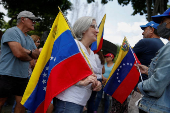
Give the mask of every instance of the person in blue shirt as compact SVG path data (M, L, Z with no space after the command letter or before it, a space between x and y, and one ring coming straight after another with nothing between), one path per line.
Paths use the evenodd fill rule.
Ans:
M153 22L155 21L150 21L152 22L148 22L146 25L142 25L140 26L143 31L142 36L143 34L143 39L142 39L138 42L137 42L133 48L133 49L135 53L142 65L149 66L151 62L151 58L152 59L155 57L156 53L160 48L164 46L164 44L161 40L159 35L158 37L157 28L159 25L160 24ZM132 91L131 96L128 107L128 112L133 113L139 112L138 108L135 104L135 102L139 100L142 96L142 95L137 92L135 87L134 91ZM143 80L144 80L148 79L148 75L144 74L141 75ZM140 78L139 83L141 80Z
M10 95L15 95L16 102L15 113L25 113L25 109L23 105L20 104L23 95L29 79L28 78L28 74L29 62L33 59L37 59L39 55L39 51L36 47L33 40L32 39L27 33L29 31L34 30L34 25L36 24L36 20L40 20L39 18L35 16L32 12L27 11L23 11L18 14L17 19L17 26L7 29L5 33L3 35L1 41L1 47L0 66L0 112L2 107L2 106Z
M108 54L104 55L106 62L104 66L105 68L105 73L103 75L102 80L103 78L102 84L104 85L107 80L107 78L108 78L111 71L114 65L113 61L114 59L114 55L111 53L106 53ZM98 93L97 91L97 96L95 101L94 112L95 113L97 113L98 107L102 98L103 92L103 87ZM105 102L104 106L105 104L104 109L104 113L108 113L110 103L109 96L109 94L108 96L105 92L104 95L104 104Z
M149 68L146 66L138 64L139 65L135 65L140 68L140 72L145 74L148 75L148 79L144 81L139 83L137 89L143 96L141 100L140 100L138 104L140 113L170 113L170 74L169 76L170 70L170 42L169 42L158 51L156 56L153 58ZM159 23L159 25L157 28L158 35L170 41L170 7L169 9L164 12L164 13L160 15L152 16L152 20L157 23Z
M151 64L151 59L155 57L156 53L160 48L164 46L164 44L161 40L159 35L157 33L157 28L159 24L154 22L155 21L150 21L152 22L148 22L146 25L142 25L140 26L143 31L142 36L143 34L143 39L139 40L139 42L137 42L133 48L133 50L138 58L142 65L149 66L150 62ZM148 76L143 74L142 76L143 80L145 80L149 77Z

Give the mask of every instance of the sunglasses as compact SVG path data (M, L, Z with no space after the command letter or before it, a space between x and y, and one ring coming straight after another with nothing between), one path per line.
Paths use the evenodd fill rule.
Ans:
M29 19L34 23L37 21L35 20L27 17L25 17Z

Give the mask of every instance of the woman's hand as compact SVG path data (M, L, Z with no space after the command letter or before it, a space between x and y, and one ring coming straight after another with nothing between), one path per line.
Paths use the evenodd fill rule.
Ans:
M141 93L138 87L137 88L137 93L138 91L141 95Z
M143 74L149 75L148 74L148 67L144 65L139 64L135 64L136 68L137 66L138 72L140 68L140 72Z
M80 81L79 80L79 85L86 86L90 84L91 83L95 85L97 84L97 76L94 74L91 75Z
M102 89L102 85L100 81L98 81L94 84L92 84L92 90L95 91L100 91Z
M102 77L102 84L104 85L106 82L107 80L108 79L103 76Z

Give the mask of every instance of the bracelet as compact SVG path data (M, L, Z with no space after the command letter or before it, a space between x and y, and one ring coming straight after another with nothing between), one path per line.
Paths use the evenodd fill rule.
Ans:
M29 56L33 55L32 54L32 50L30 50Z

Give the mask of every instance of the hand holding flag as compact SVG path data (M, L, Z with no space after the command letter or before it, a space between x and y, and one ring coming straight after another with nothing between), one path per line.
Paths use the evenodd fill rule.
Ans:
M121 103L123 103L126 99L128 96L132 91L138 82L140 73L138 71L134 65L135 64L140 63L133 51L128 43L127 39L125 37L121 47L120 48L119 54L117 59L113 68L105 85L104 90L106 93L110 95L114 98Z
M46 111L52 99L60 93L84 78L92 74L92 72L84 58L80 52L76 43L72 35L69 27L62 13L60 12L59 12L53 24L52 28L43 48L41 52L28 84L21 102L21 104L25 106L26 108L35 113L46 113Z
M144 65L139 64L135 64L136 68L137 66L138 71L142 73L143 74L149 75L148 74L148 67ZM143 81L143 80L142 79L142 81Z

